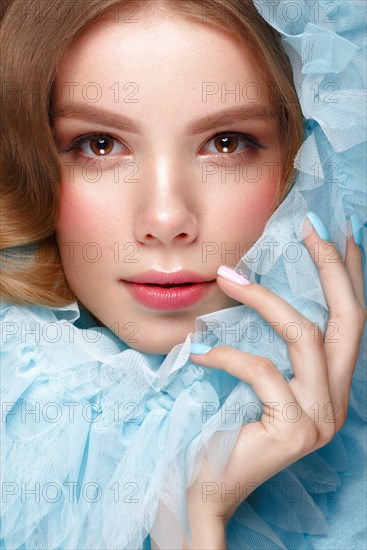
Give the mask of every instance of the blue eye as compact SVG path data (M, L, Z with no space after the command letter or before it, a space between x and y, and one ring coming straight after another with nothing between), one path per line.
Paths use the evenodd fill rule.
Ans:
M206 143L214 142L213 149L209 149L211 153L218 154L229 155L243 152L249 149L264 149L268 148L253 136L239 132L223 132L217 134ZM238 151L236 150L242 143L244 147Z

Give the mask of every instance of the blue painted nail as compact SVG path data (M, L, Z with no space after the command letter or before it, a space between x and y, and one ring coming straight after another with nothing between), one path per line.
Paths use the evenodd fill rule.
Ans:
M362 243L362 223L359 217L356 213L353 213L350 218L351 222L354 240L357 246L361 247Z
M322 221L317 214L313 212L309 212L307 215L312 225L320 238L324 240L330 240L330 237L328 232L327 229Z
M192 342L194 343L191 343L190 353L199 354L204 354L211 350L213 348L209 346L201 343Z

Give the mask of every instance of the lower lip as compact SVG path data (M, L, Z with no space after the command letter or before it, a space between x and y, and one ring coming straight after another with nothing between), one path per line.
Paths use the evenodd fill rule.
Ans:
M193 283L189 285L179 285L174 287L168 288L138 283L123 281L135 299L142 304L150 308L162 310L173 310L186 308L194 304L206 296L216 281L198 283Z

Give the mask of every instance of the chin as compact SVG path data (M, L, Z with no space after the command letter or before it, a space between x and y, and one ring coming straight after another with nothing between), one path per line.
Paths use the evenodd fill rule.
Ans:
M182 319L181 315L177 315L178 312L171 312L171 315L162 317L162 319L155 317L145 324L141 324L139 332L135 336L137 342L130 341L126 334L119 334L119 337L131 348L146 354L157 355L166 355L177 345L184 343L190 333L195 333L195 319L199 316L205 315L226 308L238 306L243 304L231 299L224 304L220 304L221 307L215 305L207 309L203 312L190 313L186 319Z
M176 331L172 330L161 330L157 327L153 334L151 331L143 337L142 333L140 334L140 338L138 342L130 342L126 341L126 344L131 348L146 354L161 355L167 355L176 345L184 343L189 333L194 331L194 325L178 328L178 326Z
M168 344L164 342L146 342L143 344L135 343L137 344L128 344L130 348L135 349L135 350L146 354L155 355L167 355L172 349L176 345L184 342L186 339L179 339L172 344L170 343Z

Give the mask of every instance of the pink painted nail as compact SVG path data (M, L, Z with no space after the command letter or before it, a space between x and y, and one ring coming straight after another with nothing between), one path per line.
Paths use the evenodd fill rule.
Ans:
M226 266L223 265L218 268L217 274L230 281L236 284L242 285L246 285L251 284L249 280L242 275L241 275L234 270Z

